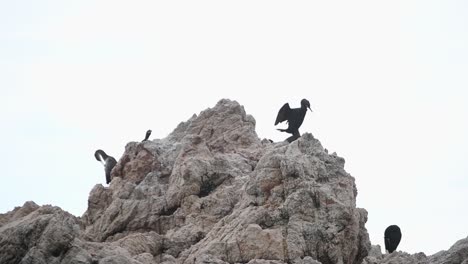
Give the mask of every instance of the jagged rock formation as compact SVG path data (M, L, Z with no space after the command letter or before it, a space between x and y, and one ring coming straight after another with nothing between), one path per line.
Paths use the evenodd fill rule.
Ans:
M345 264L361 263L371 248L366 228L367 211L355 207L357 191L353 178L344 169L344 159L334 154L329 154L313 136L307 133L290 145L286 142L274 143L259 139L255 131L255 121L236 101L222 100L212 109L208 109L180 124L167 138L127 144L125 152L112 172L113 180L108 188L99 184L94 187L89 195L87 211L80 219L54 206L38 206L32 202L0 216L0 263L130 263L134 264L165 263L224 263L277 264L287 263L322 264L340 263ZM441 254L438 259L447 259L450 254ZM381 262L383 256L373 258ZM373 260L367 257L367 263Z
M433 255L427 256L423 253L409 254L404 252L396 251L390 254L383 255L380 250L380 247L372 246L369 256L364 259L363 264L391 264L395 263L402 264L468 264L468 237L457 242L448 250L441 251Z

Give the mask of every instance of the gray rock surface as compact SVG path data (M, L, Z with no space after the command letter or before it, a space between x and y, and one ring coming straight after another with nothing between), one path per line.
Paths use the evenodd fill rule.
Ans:
M112 172L112 181L108 188L98 184L90 192L87 210L80 219L54 206L39 206L31 202L0 216L0 263L70 263L93 264L98 263L167 264L200 263L300 264L361 263L372 248L365 227L367 211L355 207L357 191L354 180L344 169L344 159L334 154L329 154L311 134L306 133L299 139L290 144L286 142L273 143L258 138L255 131L255 121L237 102L223 99L213 109L208 109L180 124L167 138L150 141L128 143L122 156ZM439 261L453 261L465 259L467 243L460 243L450 250L432 256ZM366 258L363 263L395 263L401 259L418 257L396 253L388 255L373 255Z
M380 251L380 247L378 247L378 251L373 249L377 247L372 245L372 249L369 255L364 259L363 264L432 264L468 264L468 237L457 241L450 249L441 251L431 256L427 256L422 252L414 254L409 254L405 252L398 251L388 254L383 255Z

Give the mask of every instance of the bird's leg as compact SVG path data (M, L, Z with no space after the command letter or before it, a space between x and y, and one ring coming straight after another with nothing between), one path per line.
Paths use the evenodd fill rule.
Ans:
M301 136L298 130L296 131L295 131L291 134L294 134L290 137L286 139L289 143L293 142L294 141L300 137Z
M296 136L297 138L301 137L301 135L299 131L299 130L295 131L293 134L293 136Z

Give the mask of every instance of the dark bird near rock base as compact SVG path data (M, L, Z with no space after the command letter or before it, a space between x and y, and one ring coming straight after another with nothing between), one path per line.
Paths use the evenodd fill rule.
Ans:
M147 130L145 138L141 141L143 142L148 140L152 132L152 130Z
M297 108L291 109L288 103L284 104L279 111L275 123L275 127L279 123L286 121L288 122L288 129L277 129L282 132L287 132L293 135L287 139L288 142L292 142L301 136L299 132L299 129L303 122L308 107L311 111L309 100L303 99L301 101L301 108Z
M391 226L387 227L384 233L385 246L386 250L390 253L394 252L397 248L400 242L402 236L400 228L396 225L389 225Z
M99 150L96 151L94 155L97 160L101 162L104 166L105 170L106 182L108 185L111 181L111 172L113 168L117 163L115 159L111 156L108 156L104 151L99 149Z

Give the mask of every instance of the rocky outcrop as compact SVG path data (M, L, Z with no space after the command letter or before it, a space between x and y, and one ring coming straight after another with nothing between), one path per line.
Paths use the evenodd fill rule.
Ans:
M380 247L378 247L378 251L374 250L374 246L369 255L364 259L363 264L391 264L395 263L402 264L468 264L468 237L458 241L448 250L441 251L431 256L427 256L423 253L409 254L404 252L396 251L390 254L382 255L380 252Z
M441 251L431 256L430 257L430 262L428 263L439 263L456 264L454 263L468 264L468 237L460 240L453 245L449 250L445 251Z
M292 143L283 142L275 143L259 139L255 132L255 121L236 101L222 100L213 108L208 109L180 124L167 138L150 141L128 143L122 157L112 171L112 181L108 188L97 184L91 191L88 201L88 209L80 219L56 207L35 205L31 203L0 216L0 263L224 263L279 264L283 263L326 264L337 263L348 264L361 263L371 248L366 228L367 211L355 207L357 191L354 180L344 169L344 159L334 154L329 154L313 136L307 133Z
M40 207L32 202L27 202L24 206L4 215L3 217L8 217L10 221L4 224L0 228L0 263L61 263L56 259L62 259L72 247L73 241L78 235L80 230L77 218L64 211L57 207L47 206ZM40 260L40 262L35 261Z

